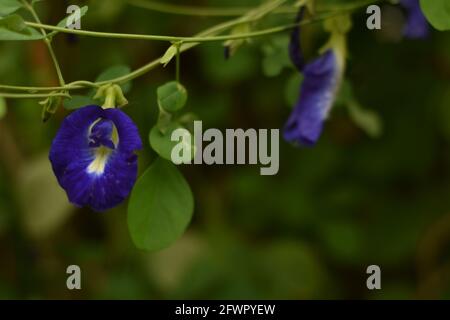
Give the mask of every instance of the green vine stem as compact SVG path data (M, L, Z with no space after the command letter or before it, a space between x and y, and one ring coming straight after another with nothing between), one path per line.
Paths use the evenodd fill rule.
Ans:
M239 16L244 14L252 9L249 8L240 7L226 8L214 8L194 6L182 5L169 4L160 2L141 0L129 0L128 3L134 6L141 8L159 12L180 15L194 16L211 17L226 17Z
M32 94L12 93L0 93L0 97L6 98L23 99L36 99L52 97L65 97L70 98L70 96L68 93L58 92L60 93L56 93L46 94L48 93L42 94Z
M44 28L39 28L42 34L45 38L43 40L48 48L51 57L56 70L60 85L64 87L65 83L61 70L60 66L55 53L52 46L51 41L47 36L47 34ZM35 20L38 24L42 24L35 10L34 9L32 4L28 3L29 2L25 0L21 0L24 6L31 14Z
M280 7L287 0L279 0L262 6L257 9L252 10L242 17L221 23L204 31L199 33L193 37L171 37L156 35L147 35L125 34L108 33L61 28L53 26L37 23L27 22L27 25L45 29L68 33L90 36L95 36L111 38L118 38L148 40L156 40L182 43L179 49L179 54L191 49L203 42L220 41L259 37L286 31L298 26L310 24L322 21L337 16L349 13L371 4L380 2L384 0L373 0L351 5L343 9L332 12L322 13L315 18L303 20L300 24L289 24L271 28L243 34L217 36L221 33L245 22L252 22L261 19L266 15ZM31 97L33 93L41 91L56 91L60 90L69 91L87 88L97 88L108 83L117 84L121 84L135 79L160 66L160 57L133 71L128 74L111 80L99 82L81 81L76 81L65 85L49 87L32 87L22 86L0 85L0 90L27 91ZM0 97L12 97L12 94L0 93ZM41 96L49 96L47 93Z

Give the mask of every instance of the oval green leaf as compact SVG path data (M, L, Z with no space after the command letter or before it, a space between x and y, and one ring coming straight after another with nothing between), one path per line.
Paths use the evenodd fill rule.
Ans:
M9 15L13 13L22 7L22 4L17 0L2 0L0 3L0 16L5 16Z
M420 0L421 8L431 25L438 30L443 31L450 30L450 0Z
M177 82L173 81L165 84L165 85L159 87L157 90L158 103L161 108L169 112L176 112L184 107L187 101L187 91L184 86Z
M132 240L139 249L155 251L168 247L178 239L185 231L191 220L193 212L194 206L193 196L190 187L182 175L172 163L162 159L158 158L146 171L138 180L132 192L128 208L128 225Z
M38 40L43 38L43 35L33 28L27 27L23 19L19 15L13 14L15 15L8 16L0 19L0 41L25 40Z
M158 126L153 127L149 135L149 141L152 148L154 150L158 153L158 155L167 160L172 161L171 155L174 148L178 144L188 140L190 142L189 145L182 149L190 149L191 159L195 156L194 139L190 132L178 123L171 123L162 133ZM183 138L181 142L179 141L171 141L172 132L178 129L183 129L187 136Z

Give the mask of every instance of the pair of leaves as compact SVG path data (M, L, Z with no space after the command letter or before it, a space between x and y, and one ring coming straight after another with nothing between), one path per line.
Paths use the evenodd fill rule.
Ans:
M181 128L191 135L178 121L173 120L173 114L183 108L187 100L187 90L177 82L170 82L158 88L157 93L160 113L159 120L149 134L150 145L160 156L146 171L138 180L131 194L128 210L128 225L132 240L138 248L148 250L159 250L169 246L182 235L190 222L192 217L194 206L193 196L189 186L182 175L171 161L171 153L177 142L172 142L171 138L173 131Z
M450 30L450 0L420 0L421 7L424 13L428 20L432 25L435 29L442 31Z
M185 147L190 150L191 158L195 155L194 139L188 130L184 128L180 122L173 119L174 113L182 109L185 105L187 101L187 91L180 83L173 81L162 86L157 89L158 104L159 106L160 114L158 123L154 126L149 135L149 141L152 148L163 158L172 162L172 149L180 142L171 140L172 134L175 130L183 129L184 131L182 142L189 141L190 145Z

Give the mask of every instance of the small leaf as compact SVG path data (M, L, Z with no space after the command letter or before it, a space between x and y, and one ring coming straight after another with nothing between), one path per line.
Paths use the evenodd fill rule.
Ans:
M41 118L43 122L47 122L56 112L61 104L62 100L62 97L51 96L46 99L42 101L38 102L44 107L42 109Z
M164 68L177 54L178 50L176 45L173 45L169 47L161 59L160 58L160 63L163 64Z
M229 40L224 43L225 49L225 56L227 59L235 55L239 48L247 42L249 42L249 39L242 38L242 39ZM249 33L251 30L250 25L247 23L242 23L233 28L231 32L230 31L230 35L237 35Z
M358 127L366 132L370 137L375 138L379 137L382 133L382 122L378 114L374 111L362 108L356 101L350 101L347 105L350 115L353 121Z
M0 3L0 16L5 16L9 15L13 13L22 7L22 4L17 0L2 0Z
M6 102L4 98L2 97L0 97L0 120L5 116L7 111Z
M158 103L161 108L169 112L175 112L183 108L187 101L187 92L185 88L179 83L175 81L166 84L162 86L157 89Z
M62 28L66 28L66 25L69 18L73 16L74 17L77 13L75 12L69 15L58 23L57 26L58 27ZM82 6L84 7L80 8L80 18L84 16L88 11L88 6Z
M336 105L341 105L346 107L349 113L349 114L355 125L367 133L370 137L375 138L379 137L382 133L382 121L378 114L375 111L367 109L361 107L359 103L355 97L352 86L350 82L345 79L342 84L336 100Z
M438 30L443 31L450 30L450 0L420 0L421 8L431 25Z
M173 164L160 158L158 158L146 171L138 180L132 192L128 208L128 225L131 237L134 243L138 248L148 250L159 250L168 247L180 237L185 231L192 218L194 206L193 196L188 184L182 175Z
M65 109L72 110L80 108L85 106L97 104L93 99L87 96L78 95L74 95L69 99L65 99L63 105Z
M8 41L17 40L38 40L44 38L43 35L33 28L27 27L24 21L20 16L15 14L4 18L0 18L0 40Z
M173 148L180 143L186 141L190 141L191 144L185 148L190 148L191 160L195 155L194 138L186 128L177 123L171 123L166 129L164 133L160 130L158 126L154 126L149 135L149 141L152 148L157 152L159 156L167 160L172 161L171 157ZM189 136L184 137L181 142L177 141L171 141L172 132L178 129L184 129Z
M123 65L117 65L107 69L103 72L97 77L96 82L100 82L107 81L129 74L131 70L130 67ZM127 83L121 84L122 91L126 94L131 88L131 84L132 83L128 82Z
M263 72L266 76L271 77L278 76L282 72L285 67L291 66L291 62L288 55L288 51L286 50L289 41L288 37L283 36L275 38L272 42L265 45L262 48L264 56L262 63Z

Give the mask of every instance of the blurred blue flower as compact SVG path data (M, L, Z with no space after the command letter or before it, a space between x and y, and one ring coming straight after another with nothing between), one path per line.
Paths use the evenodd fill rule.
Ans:
M330 49L311 62L305 65L300 42L300 28L295 28L291 35L291 39L289 47L289 52L292 62L301 73L305 76L300 89L300 96L284 128L284 137L286 141L297 143L303 146L312 146L316 144L322 132L324 122L327 118L336 97L340 81L343 71L343 59L338 58L338 52L334 49ZM303 15L302 9L297 16L296 22L300 22Z
M49 156L55 174L59 183L65 190L71 202L80 207L87 206L96 211L103 211L114 207L123 201L129 194L137 178L137 156L135 152L143 147L137 128L131 119L124 113L118 109L104 109L99 106L93 105L81 108L71 114L65 119L52 144Z
M312 146L316 144L322 132L324 123L330 111L335 99L338 88L341 73L338 66L338 61L335 51L330 49L321 56L305 66L303 70L304 78L300 91L300 97L284 128L284 138L290 142L296 142L304 146Z
M426 38L429 34L430 30L430 26L427 21L421 9L420 2L419 0L401 0L400 3L406 10L407 19L405 27L403 32L405 37L412 39L421 39Z

